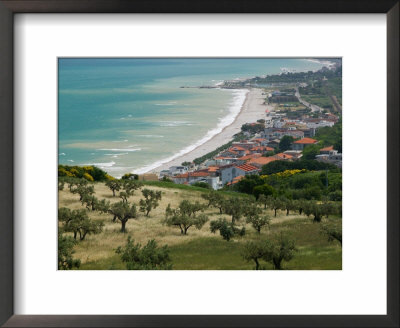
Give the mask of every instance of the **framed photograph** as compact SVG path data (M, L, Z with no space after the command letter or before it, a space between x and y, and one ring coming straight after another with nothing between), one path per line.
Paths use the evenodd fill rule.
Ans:
M2 125L1 190L0 323L6 327L29 326L258 326L275 327L324 326L399 327L398 248L399 130L399 5L398 1L336 2L255 2L205 3L118 1L4 1L0 1L1 85Z

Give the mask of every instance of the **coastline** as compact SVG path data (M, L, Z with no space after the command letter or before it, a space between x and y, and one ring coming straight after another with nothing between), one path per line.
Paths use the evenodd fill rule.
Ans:
M265 118L265 110L269 107L263 103L266 97L262 95L262 89L252 88L247 94L239 112L236 116L232 123L224 127L221 131L205 142L195 148L184 154L147 171L141 173L157 173L163 170L167 169L171 166L181 165L181 163L187 161L191 162L196 158L200 157L214 150L224 144L230 141L235 134L241 131L241 126L246 123L251 123L255 122L259 119Z

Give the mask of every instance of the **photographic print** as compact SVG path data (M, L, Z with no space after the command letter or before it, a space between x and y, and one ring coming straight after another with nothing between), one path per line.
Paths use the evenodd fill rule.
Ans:
M342 58L58 58L58 270L342 270Z

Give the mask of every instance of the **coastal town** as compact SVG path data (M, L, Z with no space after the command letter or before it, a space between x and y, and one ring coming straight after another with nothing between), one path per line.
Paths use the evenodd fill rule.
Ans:
M171 180L175 183L180 184L192 185L200 183L207 183L212 189L217 190L227 186L232 186L248 175L260 174L262 166L275 161L297 161L303 157L303 151L311 146L319 147L318 152L315 156L316 161L334 164L339 168L343 167L341 149L335 149L334 145L321 146L321 142L314 138L319 129L325 127L332 127L340 120L339 113L334 113L302 100L298 91L294 89L285 92L273 90L263 93L265 108L265 117L255 122L244 124L241 131L230 145L213 156L199 163L191 162L185 162L180 165L172 166L158 173L160 179ZM303 82L302 87L307 87Z

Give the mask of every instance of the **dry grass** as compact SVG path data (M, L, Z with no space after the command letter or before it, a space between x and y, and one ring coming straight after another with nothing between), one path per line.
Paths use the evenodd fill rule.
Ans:
M146 217L143 213L139 212L139 217L128 221L126 227L127 233L120 233L120 229L121 225L118 220L113 224L111 214L101 214L97 212L88 211L89 217L94 220L102 220L105 224L103 232L97 235L89 235L83 242L79 242L75 247L75 252L74 257L80 259L82 263L104 259L115 255L115 250L117 247L125 244L128 236L130 236L137 242L144 244L150 239L154 239L161 245L167 245L171 246L193 241L200 238L209 237L221 239L219 235L211 233L208 222L199 230L192 226L188 231L188 235L184 236L181 235L178 227L169 227L162 224L164 217L166 207L170 203L172 207L177 207L180 202L184 199L206 203L201 197L201 192L150 186L146 186L145 188L162 191L162 199L159 206L150 212L150 216ZM59 192L59 207L67 207L73 209L83 209L84 207L79 200L79 195L73 194L66 189ZM113 198L111 190L101 183L95 183L95 194L98 199L106 199L113 203L122 200L117 196ZM304 218L303 216L293 215L286 216L285 212L279 212L275 219L271 210L265 210L272 218L271 224L280 223L289 220ZM229 220L229 216L219 214L219 210L214 208L209 208L205 212L211 220L217 219L223 217ZM133 196L129 198L129 202L137 204L142 197L141 193L138 189ZM247 231L252 230L251 225L246 225ZM239 223L244 224L244 219Z

